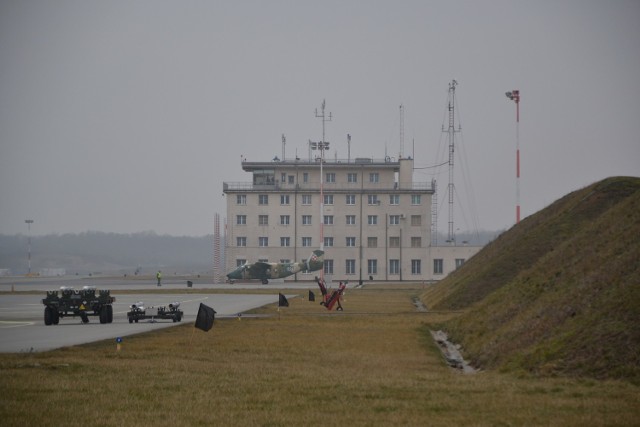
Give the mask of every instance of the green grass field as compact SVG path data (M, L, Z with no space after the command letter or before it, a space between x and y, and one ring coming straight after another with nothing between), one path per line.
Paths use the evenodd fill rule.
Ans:
M384 425L435 426L502 425L637 425L640 418L640 388L627 382L533 377L524 373L481 372L467 376L448 367L428 331L458 313L425 313L416 311L411 299L424 291L421 287L387 285L348 290L343 305L346 311L328 313L321 305L306 301L306 290L297 298L289 298L290 308L266 307L255 312L270 316L218 319L209 333L195 329L192 323L137 336L126 337L118 353L114 341L77 346L44 353L0 355L0 424L4 426L89 425L93 426L130 425L240 425L245 426Z

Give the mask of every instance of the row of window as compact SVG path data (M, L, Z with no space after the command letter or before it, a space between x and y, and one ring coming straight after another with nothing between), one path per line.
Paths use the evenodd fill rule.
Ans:
M412 248L418 248L422 247L422 238L418 236L414 236L410 238ZM396 236L397 237L389 237L389 248L400 248L400 237ZM367 237L367 247L372 248L378 248L378 237ZM247 237L243 236L238 236L236 239L236 247L247 247ZM312 237L301 237L301 247L312 247L313 245ZM345 237L345 247L356 247L356 237ZM269 247L269 237L258 237L258 247ZM280 247L291 247L291 237L280 237ZM324 237L324 247L334 247L334 237Z
M393 215L389 215L389 225L400 225L401 220L405 218L405 215L401 214L397 214ZM422 226L422 215L411 215L410 220L411 226ZM263 226L269 225L269 215L258 215L258 225ZM312 219L313 215L301 215L301 224L307 226L312 225ZM236 215L236 225L247 225L247 215ZM345 215L345 225L356 225L356 215ZM378 215L367 215L367 225L378 225ZM334 219L334 215L324 215L323 222L324 225L335 225ZM290 225L290 215L280 215L280 225L286 226Z
M367 195L367 205L380 205L381 201L377 195L373 194ZM258 194L258 205L269 205L269 194ZM345 194L345 205L356 205L356 194ZM389 205L400 205L400 194L389 194ZM236 201L237 205L247 205L247 194L236 194ZM301 201L302 205L312 205L312 194L301 194ZM324 205L334 205L334 194L323 194ZM280 205L290 205L291 201L291 196L287 194L280 194ZM421 194L413 194L411 197L411 205L421 205Z
M284 171L281 174L281 183L295 184L295 175L287 175ZM336 172L326 172L325 175L325 183L336 183ZM379 183L380 180L380 176L378 172L370 172L369 175L369 183ZM349 172L347 175L347 183L358 183L358 173ZM308 172L303 172L302 177L303 183L309 183L309 179L310 175Z
M400 259L389 259L389 265L388 274L393 275L400 275ZM356 259L345 259L345 275L356 275ZM422 275L422 260L418 259L411 259L411 275ZM378 274L378 259L367 259L367 275L373 275ZM433 274L443 274L444 259L433 259ZM334 261L327 258L324 262L324 274L334 274ZM456 269L462 266L466 260L463 259L455 259ZM237 266L245 265L247 259L236 259ZM291 261L283 259L279 262L288 263ZM268 260L260 260L266 262Z

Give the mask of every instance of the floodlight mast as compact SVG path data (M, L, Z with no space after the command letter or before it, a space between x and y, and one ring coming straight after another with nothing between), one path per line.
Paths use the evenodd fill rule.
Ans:
M505 93L508 98L516 103L516 225L520 222L521 209L520 208L520 154L519 131L519 107L520 97L519 90L515 90Z
M30 230L31 226L34 222L34 220L30 219L26 219L25 222L27 224L28 228L28 276L31 276L31 234Z
M321 114L318 114L317 107L315 111L315 116L322 119L322 142L310 142L311 150L320 150L320 249L324 252L324 233L323 229L324 221L324 200L323 187L324 177L323 173L324 151L329 149L329 142L325 142L325 123L332 120L331 112L329 112L328 117L325 114L325 100L322 101L321 108ZM320 270L320 278L324 283L324 265Z

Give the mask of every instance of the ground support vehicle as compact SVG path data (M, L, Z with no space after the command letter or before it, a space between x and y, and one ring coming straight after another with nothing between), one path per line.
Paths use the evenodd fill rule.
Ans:
M171 303L167 306L151 307L146 308L141 301L130 306L130 310L127 314L129 323L137 322L140 320L150 319L152 322L158 319L171 319L174 323L182 321L183 315L183 311L179 309L180 303L176 302Z
M84 324L89 322L88 316L98 316L101 324L112 323L113 319L113 304L115 297L110 296L110 290L99 290L96 295L96 287L85 286L80 290L76 290L71 287L62 287L60 291L47 291L46 298L41 301L45 305L44 316L44 321L45 325L57 325L60 319L66 317L70 316L74 317L79 316Z

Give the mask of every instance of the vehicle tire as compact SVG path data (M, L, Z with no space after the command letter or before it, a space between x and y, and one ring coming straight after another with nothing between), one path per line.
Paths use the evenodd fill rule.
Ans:
M133 318L132 317L128 317L128 320L130 324L133 323Z
M46 305L44 312L44 322L47 326L52 324L53 322L53 316L51 307L47 306Z
M138 319L136 317L135 322L136 323L138 323Z
M52 321L54 325L58 325L59 323L60 315L58 311L56 310L52 310Z
M268 280L269 279L262 279L262 283L263 285L267 285L269 283Z
M112 323L113 321L113 307L112 305L108 305L107 308L107 314L108 312L107 319L107 323Z
M104 324L107 323L107 313L106 306L102 306L100 309L99 314L99 318L100 324Z
M83 324L89 323L89 320L87 314L83 311L79 313Z

